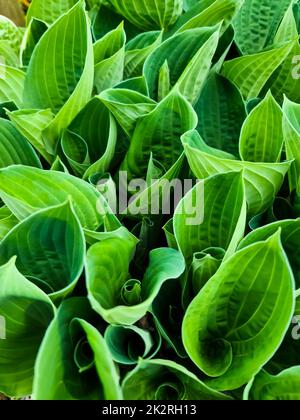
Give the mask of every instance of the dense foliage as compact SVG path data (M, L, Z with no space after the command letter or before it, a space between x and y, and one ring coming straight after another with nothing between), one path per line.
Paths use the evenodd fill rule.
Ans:
M32 0L26 16L26 29L1 16L0 21L0 392L15 399L31 395L33 399L158 399L227 400L300 399L300 45L300 0ZM173 182L192 181L178 200L178 190ZM144 180L145 188L133 190L137 180ZM131 185L125 205L123 190Z

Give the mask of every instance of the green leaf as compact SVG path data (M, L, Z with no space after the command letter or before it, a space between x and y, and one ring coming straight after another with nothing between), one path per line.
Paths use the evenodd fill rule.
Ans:
M83 227L88 229L95 230L99 227L103 216L97 210L102 201L100 195L95 188L83 181L70 175L64 173L52 171L48 171L21 166L11 166L0 170L0 197L12 212L18 219L22 220L29 216L37 210L59 205L66 202L71 196L75 211Z
M146 80L144 76L134 78L125 80L117 85L116 86L115 88L126 89L135 91L142 94L143 95L147 96L149 94Z
M240 153L242 160L252 162L276 162L280 161L283 145L283 132L282 125L283 115L280 107L273 97L270 91L259 105L254 108L245 121L241 131L240 144Z
M41 164L34 150L24 137L20 134L10 121L0 118L0 168L4 168L8 166L16 164L20 164L37 167L41 168Z
M203 251L208 248L217 247L227 250L229 255L235 252L237 246L244 234L246 222L246 206L243 177L241 172L230 172L219 174L206 179L202 182L198 182L196 186L188 193L185 196L179 204L175 212L173 220L174 228L174 233L179 247L186 260L188 268L192 262L194 254Z
M257 242L267 240L271 236L275 234L279 228L281 231L281 238L283 247L288 257L290 263L293 270L296 282L297 288L300 288L300 257L297 251L299 247L299 242L300 218L295 220L289 220L279 221L262 227L255 230L246 236L240 244L238 249L242 249Z
M140 358L146 359L153 358L160 348L161 343L161 339L156 336L156 341L150 332L150 331L139 328L135 326L119 326L111 325L106 329L104 337L114 360L119 363L125 365L135 365Z
M1 8L0 23L0 39L3 41L7 41L10 47L14 52L16 54L18 54L23 34L23 33L22 29L18 27L15 23L8 18L4 16L3 15L2 11L3 7L1 5L0 10Z
M172 197L172 188L182 194L183 192L181 187L176 180L180 177L185 159L184 154L182 154L172 167L166 172L162 174L149 174L149 168L153 162L152 155L150 158L147 177L148 187L131 198L127 208L122 213L131 218L136 218L156 216L166 214L170 214L172 207L171 199ZM178 204L174 198L174 205ZM180 191L175 188L179 187Z
M137 27L132 24L122 16L111 9L107 7L102 2L97 8L93 8L90 13L92 34L95 40L98 40L104 36L109 32L113 30L123 22L125 31L129 40L133 38L141 32Z
M196 1L194 5L185 13L180 17L167 35L199 27L215 25L223 21L223 32L229 26L234 16L241 6L243 0L208 0L204 1Z
M153 99L157 99L159 75L161 68L167 60L170 72L170 81L171 87L174 87L182 76L181 82L183 84L190 72L194 70L200 54L202 57L206 50L208 55L203 62L199 64L203 70L206 76L207 66L211 59L210 55L216 46L217 38L217 34L220 26L217 27L201 28L191 29L175 35L165 41L150 54L145 63L144 68L144 74L147 80L150 95ZM200 74L196 74L198 83L203 83L201 71ZM195 91L200 88L196 86Z
M122 398L118 375L109 351L103 338L98 331L90 322L94 321L94 315L85 298L74 298L64 302L60 307L56 316L49 327L40 348L35 367L33 398L39 400L117 400ZM78 357L81 351L87 360Z
M47 23L51 24L57 20L61 15L67 13L79 0L60 0L58 4L56 0L48 0L45 2L42 0L32 0L29 8L27 14L27 23L29 24L33 18L38 19Z
M217 49L218 44L219 40L219 26L215 31L209 38L202 46L195 55L185 69L179 79L176 85L181 93L193 104L197 103L204 85L207 77L209 73L212 62L213 57Z
M90 165L90 160L89 156L88 147L86 143L83 138L69 130L63 132L61 140L61 147L64 155L73 171L74 175L82 177Z
M117 127L114 119L104 105L100 101L98 97L94 97L81 111L73 121L69 127L69 130L75 133L79 136L86 142L91 163L91 165L84 174L83 178L86 179L94 175L102 175L107 172L113 159L117 140Z
M157 105L156 102L146 96L132 90L114 88L116 89L109 89L103 92L99 95L99 99L101 100L114 116L119 124L128 136L128 138L132 136L136 125L139 118L146 114L147 114L154 110Z
M246 117L245 106L239 90L228 80L214 72L212 72L208 78L204 87L199 100L195 106L195 110L198 116L198 124L197 129L203 138L209 146L217 148L238 156L239 155L238 148L241 127Z
M45 33L48 27L45 22L36 18L32 18L26 30L21 46L21 50L20 52L23 66L27 66L29 64L31 56L35 48L43 34Z
M225 250L221 248L213 247L215 248L208 248L200 252L194 254L190 272L189 275L191 279L193 293L195 297L209 280L218 270L225 256Z
M183 0L155 0L149 4L146 0L125 0L121 2L117 0L108 0L107 2L112 6L115 11L125 17L126 19L137 27L143 30L162 29L166 29L173 24L181 14L183 9Z
M154 250L150 254L150 262L145 274L144 278L140 284L140 293L133 305L129 304L130 294L124 297L124 291L135 292L135 290L130 279L129 266L134 255L136 243L133 239L122 239L117 238L104 241L94 245L89 250L87 256L87 265L86 269L88 296L94 310L98 313L109 323L121 325L132 325L143 317L149 309L153 301L159 292L161 287L167 280L177 278L184 272L184 263L183 259L178 251L163 248ZM138 284L136 279L133 284Z
M159 31L151 31L144 33L140 34L133 39L127 43L126 47L125 58L125 63L124 76L127 80L129 78L141 76L143 72L143 66L145 61L150 54L161 44L162 40L163 33Z
M43 138L42 134L44 129L50 124L53 119L53 115L50 109L46 110L18 110L11 112L7 111L7 115L18 130L35 148L49 163L54 159L46 151L45 146L43 142Z
M189 371L184 367L172 361L155 359L151 361L140 361L137 367L126 376L122 385L124 396L126 400L181 400L230 400L231 398L216 391L210 388L198 379L196 375Z
M274 38L279 24L290 4L292 0L284 0L276 2L271 2L268 0L245 0L237 16L234 20L235 37L237 45L244 55L249 54L253 54L261 51L266 47L273 44Z
M0 207L0 241L8 234L13 227L17 225L19 221L18 220L10 211L5 205L4 207Z
M243 170L248 208L248 217L252 217L265 211L271 206L275 198L283 183L285 177L290 167L291 162L275 163L266 163L246 162L234 160L227 157L221 157L216 149L209 148L199 136L198 132L191 132L184 135L182 140L187 158L192 171L198 179L204 179L210 176L220 173Z
M123 170L127 170L130 177L137 178L141 175L145 174L151 152L154 159L158 160L168 170L176 161L182 153L182 147L180 141L180 136L188 130L195 128L197 121L196 115L192 107L182 95L175 89L161 102L157 106L153 111L139 119L132 137L129 149L122 167Z
M212 378L206 382L215 389L222 390L231 390L236 389L248 382L254 375L258 373L279 347L288 328L294 311L294 278L280 240L280 230L265 242L259 242L238 252L224 262L218 271L200 292L187 310L183 324L183 342L190 357L205 374Z
M50 296L53 301L63 298L72 292L83 270L84 265L85 245L83 232L78 219L75 214L70 201L61 205L40 211L27 218L10 231L0 244L0 264L3 264L17 254L17 259L16 266L21 273L28 278Z
M4 63L9 66L18 68L20 64L18 55L17 54L12 47L9 41L5 40L0 40L0 51L1 63Z
M246 100L249 100L258 97L261 91L273 73L283 62L288 56L293 47L294 42L288 42L276 48L255 54L236 58L224 63L222 71L222 75L224 76L237 86Z
M5 320L6 338L0 340L0 391L11 397L23 397L31 394L32 390L33 373L35 360L38 350L48 325L53 317L55 309L49 298L37 287L20 274L15 265L15 257L6 264L0 268L0 315Z
M277 401L282 400L286 401L291 400L293 401L300 400L300 394L299 390L300 382L300 366L296 366L282 372L278 376L273 376L264 371L262 371L250 382L245 391L244 396L244 400L260 400Z
M100 39L94 44L94 57L95 69L94 84L98 93L99 93L120 83L123 79L125 55L125 50L126 36L123 23L121 23L116 29L110 32Z
M93 68L93 58L92 43L88 20L84 8L84 2L80 0L67 14L61 16L43 35L37 45L31 57L26 75L23 99L23 108L51 109L56 116L44 132L45 145L48 152L54 154L56 148L58 137L62 130L67 127L72 120L91 97L94 73ZM79 26L83 30L76 30ZM48 66L50 61L52 65ZM62 45L61 40L64 40Z
M171 349L175 351L178 356L182 358L187 358L186 352L183 346L181 334L181 329L184 312L182 306L182 294L183 286L180 278L176 280L169 281L163 284L158 295L153 302L150 310L154 318L155 324L158 331L162 337L168 344Z
M0 102L5 102L10 101L14 102L19 109L22 105L23 91L24 89L25 73L18 69L4 65L1 59L0 62Z
M300 106L297 104L290 101L289 99L285 98L283 106L283 111L284 115L283 122L283 132L286 152L287 158L293 160L292 166L289 174L290 190L292 191L296 188L298 195L300 192L300 151L299 147L300 143L300 125L298 121L298 116L300 112Z

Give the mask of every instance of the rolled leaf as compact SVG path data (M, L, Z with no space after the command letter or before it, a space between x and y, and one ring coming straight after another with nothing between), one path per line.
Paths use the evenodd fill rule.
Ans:
M86 299L82 298L74 298L64 302L60 307L54 319L48 329L43 341L36 361L33 394L34 400L117 400L122 398L118 376L109 351L103 338L99 332L90 322L94 321L94 315L90 308Z
M184 263L183 259L178 251L163 248L154 250L150 254L150 262L142 281L130 280L129 266L134 254L136 243L131 239L124 240L116 238L107 240L94 245L88 250L86 271L87 279L88 296L94 310L97 312L109 323L121 325L132 325L143 317L149 309L153 301L159 292L162 285L168 280L177 278L184 272ZM127 297L123 292L128 292Z
M216 391L210 388L198 379L196 375L187 370L186 368L168 360L157 360L148 361L140 361L136 369L129 373L126 377L122 385L125 399L146 400L230 400L231 398Z
M226 156L220 158L220 152L216 149L209 148L199 136L198 132L191 132L185 134L182 139L184 146L186 155L194 175L199 179L204 179L214 174L235 171L239 171L243 170L248 208L248 216L252 217L267 210L272 204L283 183L285 176L290 168L291 162L273 163L267 163L245 162L231 159Z
M0 359L0 391L11 397L22 397L30 395L32 391L33 375L36 356L46 330L54 315L55 311L54 305L44 292L25 278L17 269L15 265L16 258L12 258L6 265L0 267L0 314L5 321L5 339L0 339L0 349L2 357Z
M269 375L267 372L263 371L256 376L253 381L250 382L245 391L244 396L244 400L260 400L277 401L282 400L286 401L291 400L293 401L300 400L299 384L300 385L300 366L296 366L282 372L276 376Z
M9 232L0 244L0 264L4 264L14 256L17 256L16 266L20 272L48 294L54 300L60 299L71 293L75 286L82 272L84 264L85 245L83 232L78 219L75 214L70 201L65 204L39 211L26 219Z
M95 188L83 181L70 175L64 173L52 171L45 171L38 169L22 166L11 166L0 170L0 197L6 203L8 207L17 218L22 220L38 210L61 204L66 202L69 196L71 196L75 211L83 227L93 230L97 229L101 223L104 214L99 213L100 205L104 205L103 200ZM40 185L43 185L43 190L40 189Z
M104 337L114 360L120 364L129 365L135 365L140 358L147 359L154 357L161 345L161 340L159 336L155 340L150 331L144 330L135 326L116 326L112 325L107 328Z
M241 172L230 172L209 177L203 182L198 182L196 186L185 196L179 204L175 212L173 220L174 228L174 232L178 245L186 260L188 268L193 259L193 255L198 252L201 252L208 248L217 247L228 250L228 254L234 253L237 246L244 234L246 219L246 206L243 177Z
M254 375L258 373L279 347L290 324L294 311L295 284L292 272L281 244L279 231L265 242L258 242L238 252L223 263L218 271L200 292L191 304L186 313L183 324L183 341L188 354L197 366L207 375L211 377L207 382L212 387L219 390L230 390L235 389L249 382Z

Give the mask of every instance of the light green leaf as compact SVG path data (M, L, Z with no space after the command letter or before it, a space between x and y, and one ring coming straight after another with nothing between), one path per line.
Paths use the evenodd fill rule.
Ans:
M33 372L35 360L38 350L48 325L53 317L55 309L49 298L37 287L20 274L15 265L15 257L5 265L0 268L0 316L5 319L6 339L0 339L0 391L11 397L22 397L30 395L32 391Z
M141 93L126 89L114 88L116 89L109 89L103 92L99 96L99 98L112 113L121 127L130 138L133 133L138 120L142 116L149 113L154 110L157 105L157 103Z
M177 278L184 272L184 263L183 259L178 251L163 248L154 250L150 254L150 262L143 280L142 281L131 279L129 271L129 266L135 251L136 242L131 239L124 240L116 238L101 242L92 246L89 250L87 256L87 265L86 270L88 294L89 299L94 310L98 313L109 323L121 325L132 325L143 317L149 309L153 301L159 292L161 286L168 280ZM133 293L136 300L130 299Z
M207 380L207 384L218 390L231 390L236 389L248 382L271 358L280 345L288 328L294 312L295 285L293 275L280 241L280 230L265 242L259 242L240 251L224 262L218 271L200 292L191 304L186 313L183 324L183 342L190 357L204 373L212 378Z
M285 98L283 106L283 111L284 115L283 122L283 132L285 144L286 154L288 159L295 160L292 164L291 169L289 173L290 189L292 192L296 188L298 195L300 192L300 125L298 119L298 115L300 115L300 105L292 102L289 99Z
M78 219L75 214L70 201L65 204L39 211L26 219L9 232L0 244L0 264L3 264L17 254L17 259L16 266L21 273L28 278L47 294L55 301L66 296L72 292L83 270L85 250L85 244L83 232Z
M88 20L84 8L84 1L80 0L67 14L63 15L44 33L33 52L28 68L25 81L23 108L51 109L56 116L44 132L44 140L47 151L54 154L56 148L58 137L62 130L67 127L76 115L91 97L94 73L92 43ZM76 31L78 27L83 29ZM53 63L50 67L49 62Z
M24 137L23 137L10 121L0 118L0 168L16 164L20 164L37 167L41 168L41 164L34 150Z
M248 217L252 217L265 211L273 204L275 198L283 183L285 176L290 168L291 162L275 163L266 163L246 162L233 160L225 156L221 157L216 149L209 148L199 136L198 132L191 132L183 135L182 140L187 158L192 171L198 179L204 179L212 175L220 173L243 170L245 183L246 195L248 206Z
M49 327L40 348L35 367L33 394L33 399L39 400L117 400L122 398L118 375L105 341L96 328L91 324L96 318L85 298L74 298L64 302L59 309L56 316Z
M46 2L43 0L32 0L29 9L27 13L27 21L28 25L33 18L38 19L47 23L51 24L58 19L61 15L65 13L75 5L79 0L61 0L58 2L55 0L47 0Z
M267 46L273 44L274 38L279 24L290 4L292 0L283 0L276 2L270 2L270 0L245 0L237 16L234 20L235 37L237 45L244 55L249 54L253 54L262 51Z
M24 219L38 210L65 203L71 196L75 211L83 227L88 229L95 230L99 227L103 216L97 210L102 202L101 196L94 187L83 181L70 175L64 173L52 171L47 171L28 167L18 166L11 166L0 170L0 196L7 206L20 220Z
M173 24L181 14L183 9L183 0L155 0L150 3L146 0L125 0L121 2L117 0L108 0L107 3L111 5L115 11L125 17L126 19L137 27L143 30L162 29L166 29Z
M206 50L205 43L211 38L209 45L215 46L216 38L216 33L217 27L201 28L191 29L175 35L165 41L150 54L145 63L144 68L144 74L147 80L150 95L153 99L157 99L159 75L161 68L167 60L170 72L170 81L171 87L174 87L185 71L189 73L191 65L193 69L192 60L197 60L197 54L201 55L204 53L202 47Z
M198 379L196 375L189 371L184 367L172 361L155 359L151 361L140 361L137 367L126 376L122 386L125 400L160 400L164 401L169 400L232 400L229 396L224 395L210 388Z
M23 91L24 89L25 73L18 69L12 67L6 66L0 59L0 102L4 102L11 101L15 103L19 109L22 105Z
M149 187L132 197L127 207L123 212L126 216L134 218L148 217L169 214L170 214L172 207L171 199L172 197L172 188L182 195L183 192L181 186L175 181L179 178L185 159L183 153L172 167L166 172L160 176L154 177L152 173L149 179L149 167L147 177ZM149 163L150 165L153 160L151 156ZM182 190L178 191L178 186ZM178 203L174 201L175 205Z
M262 370L249 384L246 388L244 395L244 400L260 400L277 401L281 400L286 401L291 400L293 401L300 400L300 366L296 366L282 372L278 376L273 376Z
M276 162L280 161L283 145L283 135L282 124L283 116L281 108L275 100L270 91L259 105L254 108L245 121L241 131L240 144L240 153L242 160L250 162Z
M240 93L236 87L228 80L214 72L211 72L202 91L200 98L194 108L198 116L198 125L197 129L203 138L209 146L220 149L238 156L238 147L241 127L246 117L245 106Z
M39 41L41 37L46 31L48 27L45 22L36 18L32 18L28 26L24 35L22 43L20 49L20 53L21 59L23 66L28 66L29 62L34 49Z
M212 60L217 48L219 40L219 27L215 28L214 26L215 31L209 38L202 46L195 55L184 70L177 83L176 86L182 94L184 96L193 104L197 103L206 80L209 73L212 62Z
M19 58L17 54L12 47L9 41L7 40L0 40L0 50L1 64L5 64L4 63L8 66L18 68L20 65Z
M194 254L190 272L189 275L191 282L192 290L195 297L209 280L218 270L225 256L225 250L221 248L213 247L215 248L208 248L200 252Z
M246 204L243 177L241 172L230 172L219 174L206 179L202 182L198 182L196 186L188 193L185 196L179 204L175 212L173 220L174 228L174 232L178 245L186 260L188 268L192 262L194 253L203 251L208 248L217 247L227 250L229 255L235 252L237 245L244 235L246 220Z
M0 20L0 39L3 41L8 41L10 48L14 51L15 55L19 53L20 44L22 39L23 34L23 30L17 26L16 25L15 23L8 18L4 16L3 15L2 10L2 6L0 6L1 11Z
M136 37L127 43L126 47L125 58L125 63L124 76L127 80L129 78L141 76L143 71L143 66L145 61L150 54L160 45L162 41L162 37L163 33L158 31L152 31L140 34Z
M102 175L107 172L114 156L117 139L117 127L114 119L106 108L97 97L94 97L82 110L72 122L68 129L80 136L87 144L89 155L92 165L85 171L83 178L86 179L94 175Z
M160 348L161 342L160 337L154 338L150 332L150 331L139 328L135 326L119 326L111 325L106 329L104 337L114 360L120 364L129 365L135 365L140 358L146 359L153 358Z
M182 95L177 90L173 90L153 111L139 119L132 137L129 149L121 169L127 170L130 177L136 178L146 173L147 168L151 152L154 158L158 161L168 170L176 161L182 153L182 147L180 143L180 136L185 132L196 127L197 121L197 117L192 107Z
M123 79L125 55L125 50L126 36L123 23L121 23L116 29L110 32L100 39L94 44L94 57L95 69L94 84L98 93L99 93L120 83Z
M45 146L43 142L43 138L42 133L45 128L50 124L54 117L53 116L52 112L49 108L48 110L19 110L11 112L7 111L7 115L18 130L35 148L48 162L52 162L53 157L46 152Z
M223 20L222 31L225 31L230 24L233 18L241 6L243 0L209 0L207 1L196 1L194 5L185 13L180 17L172 28L170 34L177 32L183 32L183 31L199 27L216 25Z
M289 42L281 46L256 54L239 57L224 63L222 71L222 75L224 76L237 86L246 100L249 100L258 97L261 91L273 73L283 62L288 56L293 47L294 42Z
M281 229L281 238L283 247L288 257L290 263L293 270L296 282L297 288L300 288L300 257L298 251L300 238L299 234L300 228L300 218L295 220L287 220L275 222L273 223L254 230L254 231L247 235L239 245L239 249L242 249L248 246L264 240L266 240L280 229Z
M73 171L74 175L82 177L90 165L90 160L89 156L88 147L86 143L83 138L69 130L64 130L61 140L61 147L64 155Z
M4 207L0 207L0 241L8 234L13 227L17 225L19 221L18 220L10 211L6 206L2 206Z

